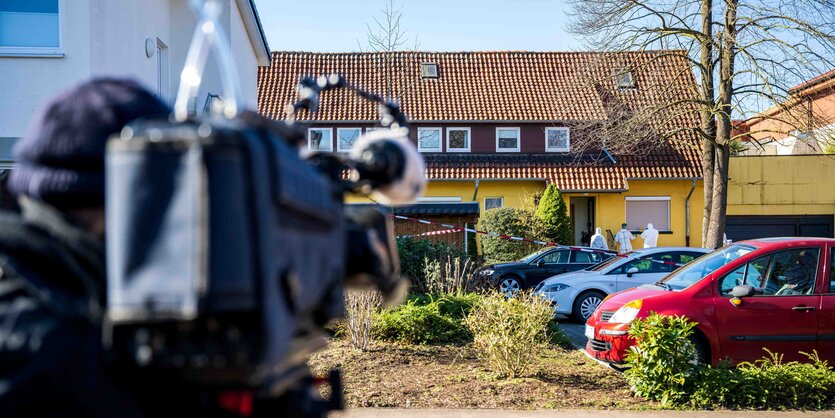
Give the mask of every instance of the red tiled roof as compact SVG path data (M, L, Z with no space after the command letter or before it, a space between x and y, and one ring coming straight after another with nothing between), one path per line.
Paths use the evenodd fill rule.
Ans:
M693 97L697 87L686 57L679 51L620 52L616 53L575 52L480 51L475 52L316 53L302 52L272 52L272 66L259 68L258 110L267 117L282 119L284 105L297 99L295 87L301 77L339 73L356 86L383 95L397 98L409 118L416 122L556 122L568 124L606 120L612 101L634 111L673 102L686 102ZM555 183L563 190L623 190L628 178L701 178L700 139L686 128L699 126L699 115L694 104L686 104L649 122L648 130L659 132L679 131L666 146L643 155L615 156L616 164L607 159L583 160L571 155L563 158L552 155L427 155L427 179L479 178L541 178ZM376 106L344 90L324 92L317 114L300 113L298 119L312 121L377 121ZM616 89L614 75L625 68L632 69L636 85L634 89ZM437 63L438 79L421 79L420 62Z
M835 69L829 71L814 77L808 80L789 89L789 93L796 94L803 90L807 89L816 85L827 81L831 79L835 78Z

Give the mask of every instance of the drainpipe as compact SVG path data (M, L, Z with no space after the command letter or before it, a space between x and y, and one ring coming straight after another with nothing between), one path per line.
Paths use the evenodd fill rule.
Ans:
M472 200L476 202L478 202L477 198L478 194L479 184L479 179L475 179L474 193L473 196Z
M690 199L696 187L696 179L692 179L692 183L691 188L685 200L685 208L686 212L685 225L685 231L686 235L685 240L685 246L690 247Z

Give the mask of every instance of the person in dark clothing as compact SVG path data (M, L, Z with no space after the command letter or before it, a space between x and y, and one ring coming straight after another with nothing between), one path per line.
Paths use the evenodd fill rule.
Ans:
M139 407L114 378L102 346L102 320L106 304L104 241L104 157L106 140L133 120L167 117L170 108L134 82L115 79L96 79L77 86L51 100L34 119L31 128L14 149L18 164L8 179L8 188L18 199L20 212L0 212L0 412L3 417L28 416L75 416L96 417L139 416Z

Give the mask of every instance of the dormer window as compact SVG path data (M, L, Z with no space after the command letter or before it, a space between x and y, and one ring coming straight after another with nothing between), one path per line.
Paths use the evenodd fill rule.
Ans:
M616 72L615 78L616 84L618 89L631 89L636 87L635 79L632 71L627 69L621 69Z
M438 79L438 67L436 63L425 62L420 64L420 74L421 78L426 79Z

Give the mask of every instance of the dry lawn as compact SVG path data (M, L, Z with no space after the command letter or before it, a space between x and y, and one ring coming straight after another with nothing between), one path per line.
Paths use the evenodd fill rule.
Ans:
M512 379L497 379L467 347L453 346L412 346L372 342L368 352L355 352L346 341L334 340L327 349L314 356L310 362L314 373L321 374L334 367L342 368L347 406L354 407L542 409L541 408L639 409L656 408L657 404L632 397L624 380L617 372L607 369L586 357L579 351L554 347L545 350L532 367L527 377Z

